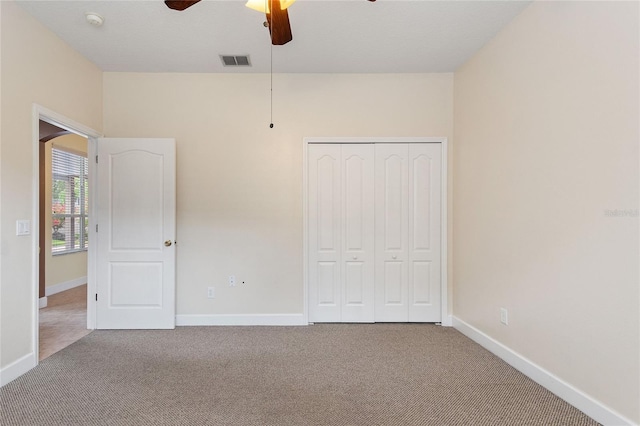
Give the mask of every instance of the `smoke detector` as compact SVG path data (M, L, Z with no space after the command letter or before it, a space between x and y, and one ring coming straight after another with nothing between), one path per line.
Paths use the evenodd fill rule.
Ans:
M98 27L102 26L104 22L104 18L100 15L96 13L92 12L87 12L85 14L87 22L88 22L92 25Z

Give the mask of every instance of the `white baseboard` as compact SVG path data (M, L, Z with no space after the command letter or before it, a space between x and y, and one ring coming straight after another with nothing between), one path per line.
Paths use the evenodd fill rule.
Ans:
M553 374L477 329L454 316L453 321L453 327L460 332L485 348L536 382L603 425L612 426L634 425L634 422L626 418Z
M45 295L48 296L77 287L83 285L87 283L87 277L85 276L72 280L45 287Z
M48 301L47 296L39 298L39 309L41 309L47 307Z
M37 358L34 353L30 353L17 360L5 367L0 370L0 387L5 385L27 372L33 368L37 365Z
M176 315L176 325L179 326L292 326L309 325L304 319L303 314L259 314L237 315L230 315L218 314L216 315Z

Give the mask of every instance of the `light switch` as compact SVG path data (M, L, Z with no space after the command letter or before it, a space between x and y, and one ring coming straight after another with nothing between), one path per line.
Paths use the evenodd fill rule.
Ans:
M16 223L16 234L17 236L21 236L30 235L30 227L31 223L30 220L17 220Z

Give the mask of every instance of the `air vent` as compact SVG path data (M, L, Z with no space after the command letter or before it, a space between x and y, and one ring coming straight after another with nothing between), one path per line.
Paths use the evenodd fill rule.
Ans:
M219 55L225 67L226 66L251 66L250 60L248 55Z

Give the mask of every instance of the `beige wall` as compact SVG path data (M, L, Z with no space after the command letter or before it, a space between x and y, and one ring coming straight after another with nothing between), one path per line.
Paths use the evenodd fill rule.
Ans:
M638 217L639 166L638 2L542 2L533 4L455 74L454 291L454 315L635 422L640 422L639 362ZM608 217L605 211L614 209L627 210L636 217ZM509 308L509 326L500 325L499 307Z
M46 268L45 277L45 286L49 287L82 278L87 276L87 252L83 251L74 253L53 256L51 252L52 237L51 232L52 215L45 215L45 249L45 264ZM51 212L51 197L52 185L51 168L52 170L51 153L52 147L87 157L87 139L78 135L71 134L58 137L46 143L45 152L45 175L47 180L45 184L45 212Z
M275 75L274 80L274 129L269 129L269 75L225 75L104 73L104 112L105 134L109 137L175 137L177 141L177 314L276 314L303 313L302 258L302 139L306 136L452 136L452 74L418 75ZM216 286L216 299L206 299L206 286ZM240 285L228 287L227 275L235 274Z
M19 219L33 219L34 198L33 187L33 175L32 109L34 102L99 131L102 126L102 74L99 69L65 44L24 12L12 1L1 1L2 16L1 27L1 128L1 219L0 230L2 243L0 261L2 265L0 287L1 296L0 317L1 321L0 338L0 368L4 368L15 361L34 352L32 337L32 310L37 296L34 292L33 235L29 237L16 237L15 232L15 221Z

